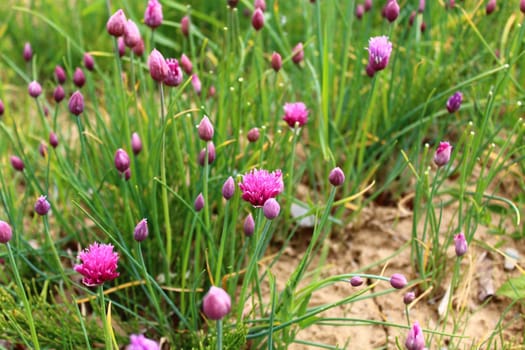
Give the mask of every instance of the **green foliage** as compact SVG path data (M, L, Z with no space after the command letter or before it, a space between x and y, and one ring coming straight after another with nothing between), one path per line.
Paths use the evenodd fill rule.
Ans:
M518 277L510 278L497 290L496 295L505 297L509 298L513 300L521 300L525 298L525 274Z

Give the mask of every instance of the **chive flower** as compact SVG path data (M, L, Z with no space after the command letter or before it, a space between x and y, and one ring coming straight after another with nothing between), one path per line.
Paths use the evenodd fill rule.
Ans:
M278 216L280 212L280 206L276 199L274 198L270 198L264 203L263 208L263 213L265 217L269 220L272 220Z
M453 113L457 111L458 111L461 106L463 98L463 97L462 93L458 91L458 92L455 93L447 100L446 107L449 113Z
M142 142L137 132L135 132L132 134L131 141L131 147L134 155L138 155L142 150Z
M191 75L193 70L193 66L191 60L184 54L182 54L180 59L180 63L183 70L186 74Z
M65 71L61 66L57 65L54 72L55 76L56 79L59 84L64 84L66 80L66 75Z
M193 74L191 77L191 83L197 95L199 95L201 94L202 86L201 82L197 74Z
M144 218L137 224L134 230L134 239L139 242L143 241L144 240L148 237L149 233L147 222L147 219Z
M207 318L213 320L221 320L230 312L231 308L231 298L225 290L219 287L211 286L207 294L204 296L202 306L203 311Z
M247 217L245 219L243 226L243 228L245 235L249 237L253 235L255 228L255 223L253 217L251 213L249 213Z
M406 341L405 342L405 346L407 350L424 350L425 346L425 343L423 333L421 327L420 327L418 322L415 322L411 329L409 330Z
M341 186L344 183L345 179L345 175L343 171L338 167L337 167L333 169L332 170L329 175L329 182L335 187Z
M81 88L84 86L86 79L85 75L82 69L78 67L77 67L74 73L73 77L73 81L75 85L79 88Z
M454 239L456 256L459 257L463 256L467 252L468 248L468 244L466 240L465 235L461 232L454 236Z
M120 173L124 173L129 167L130 165L130 160L129 156L125 150L121 148L120 148L115 152L114 163L116 168Z
M399 15L400 9L399 5L396 0L388 0L388 2L385 6L384 10L384 14L386 18L389 22L394 22L397 18Z
M199 212L204 208L205 202L204 198L202 193L199 193L199 194L196 198L194 202L194 208L196 212Z
M292 103L285 103L284 107L283 107L285 114L282 119L292 128L298 127L302 127L308 120L308 116L309 112L306 106L303 102L296 102Z
M78 116L83 112L84 108L84 100L83 95L79 92L81 91L77 91L72 94L72 95L69 100L68 107L70 112L75 115Z
M16 156L11 156L10 159L11 164L13 168L17 171L23 171L25 166L24 163L22 159Z
M37 200L34 205L34 209L37 214L41 216L47 215L51 207L50 203L47 201L47 197L43 195L41 195Z
M304 58L304 50L302 42L300 42L293 48L292 53L292 60L295 64L299 64Z
M397 273L396 273L392 275L390 279L390 283L393 288L400 289L404 288L408 283L406 278L404 275Z
M232 177L230 175L223 185L222 190L222 194L225 199L228 200L232 198L235 192L235 183Z
M160 350L160 348L159 344L155 341L147 338L142 334L133 334L131 335L130 336L130 344L126 346L125 350Z
M23 49L23 57L26 62L27 62L31 61L33 54L32 48L30 43L28 42L26 42Z
M188 16L183 16L180 22L181 33L182 31L183 36L188 37L189 35L190 24L190 20Z
M168 67L168 73L163 81L165 85L172 87L174 87L180 85L183 79L183 74L178 62L176 58L170 58L165 60Z
M269 198L274 198L284 190L284 187L281 170L277 170L273 172L269 172L263 169L253 169L253 170L242 176L242 182L238 184L242 194L242 199L250 203L255 207L262 207Z
M117 271L119 257L118 253L112 251L114 247L110 244L101 244L95 242L77 256L81 263L74 266L74 270L83 276L82 282L88 287L102 285L104 282L111 281L120 275Z
M265 0L255 0L254 3L254 8L258 8L262 10L260 11L266 11L266 5Z
M126 17L122 9L119 9L109 18L107 24L106 23L106 28L109 34L115 37L120 37L125 34L124 33L127 21Z
M259 139L260 135L259 129L257 127L253 127L255 128L250 129L247 134L247 138L250 143L254 143L255 142Z
M36 81L33 81L29 83L28 88L28 92L31 97L36 98L42 93L42 88L40 84Z
M169 68L162 54L157 50L153 49L148 59L148 64L150 72L151 77L156 81L161 82L165 80L169 72Z
M139 42L141 38L140 32L135 22L130 19L129 19L126 24L124 32L124 43L125 43L127 47L132 48L139 43Z
M363 284L364 281L363 280L360 276L354 276L350 279L350 283L353 287L357 287Z
M56 103L60 103L65 97L65 92L62 86L63 85L58 85L55 89L53 95L53 97Z
M261 30L264 26L264 21L265 21L263 12L260 8L256 8L253 14L251 22L254 29L257 31Z
M9 242L11 240L12 236L12 229L10 225L7 222L0 220L0 243L5 244Z
M84 53L83 60L85 68L89 71L93 71L94 70L94 66L95 64L94 59L92 55L88 53Z
M406 306L407 305L411 303L415 300L415 293L410 291L406 293L403 298L403 302Z
M52 147L55 148L57 147L59 142L58 143L58 138L56 134L54 132L50 132L49 138L49 142Z
M214 133L214 129L212 124L207 116L204 116L199 124L198 129L198 134L200 139L204 141L211 141L213 138Z
M205 165L205 161L206 149L208 150L208 164L212 164L214 161L216 157L216 152L215 148L214 143L210 141L210 142L207 143L206 147L201 150L198 156L198 161L199 165L203 166Z
M438 146L434 155L434 162L437 166L441 167L445 165L449 162L451 155L452 147L449 142L444 141L446 142L440 142L439 146Z
M157 0L149 0L148 5L145 11L144 16L144 23L151 28L154 29L158 27L162 24L163 19L163 15L162 6Z
M275 72L277 72L281 69L282 65L282 58L280 54L274 51L271 57L271 65Z
M367 71L370 69L372 73L385 69L389 61L390 56L392 51L392 44L389 40L387 36L378 36L370 38L368 50L369 54L369 58L368 62Z

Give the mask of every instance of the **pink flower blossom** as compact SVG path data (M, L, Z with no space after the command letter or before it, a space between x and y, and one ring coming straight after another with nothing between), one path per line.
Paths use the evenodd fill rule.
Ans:
M283 116L283 120L288 123L291 128L297 127L295 126L301 127L307 122L308 118L308 110L303 102L296 102L294 103L285 103L284 108L285 115Z
M284 187L281 170L277 170L271 173L263 169L259 170L255 169L244 175L241 183L239 183L239 187L242 193L242 199L243 199L256 207L261 207L270 198L274 198L284 190Z
M89 248L81 252L77 257L83 262L79 265L75 265L74 270L84 276L82 282L87 286L95 286L102 285L104 282L113 280L120 275L117 271L119 256L116 252L112 252L114 247L110 244L100 244L96 242L89 246Z
M130 337L130 344L124 349L129 350L159 350L160 348L159 344L155 341L147 338L142 334L137 334L139 335L132 334Z
M368 48L369 54L369 61L368 66L375 72L382 70L387 66L392 50L392 44L386 36L378 36L370 39Z
M168 68L168 73L163 82L164 82L165 85L173 87L180 85L183 79L183 75L182 70L176 58L168 58L167 60L166 58L166 63L169 69Z
M156 0L150 0L144 14L144 23L151 28L154 29L158 27L162 24L163 18L162 5Z
M231 298L225 290L219 287L211 286L209 291L204 297L202 305L203 311L206 316L207 317L212 320L220 320L230 312L231 308Z

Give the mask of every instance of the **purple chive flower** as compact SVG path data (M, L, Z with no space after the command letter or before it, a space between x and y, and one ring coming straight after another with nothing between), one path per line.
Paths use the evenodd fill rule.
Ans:
M425 7L426 1L424 0L419 0L418 12L421 13L423 13L425 9Z
M455 7L455 0L450 0L448 6L448 8L452 8L451 9ZM523 0L522 1L523 3Z
M69 100L68 107L70 112L75 115L78 116L83 112L84 108L84 100L83 95L79 92L81 91L77 91L72 94L72 95Z
M404 304L407 305L411 303L415 300L415 293L410 291L404 295L403 300Z
M284 107L283 107L285 114L282 119L292 128L298 127L302 127L306 123L308 119L308 110L303 102L295 102L293 103L285 103Z
M28 42L26 42L23 49L23 57L26 62L27 62L31 61L33 54L32 48L30 43Z
M43 195L41 195L37 200L34 205L34 209L37 214L41 216L47 215L51 207L50 203L47 201L47 197Z
M131 177L131 170L132 169L128 168L123 172L125 181L129 181L129 180Z
M42 92L42 88L40 84L36 81L33 81L29 83L28 88L29 95L34 98L37 98Z
M63 85L58 85L55 89L53 95L54 99L56 103L60 103L65 97L65 92L62 86Z
M79 253L78 258L82 263L74 266L74 270L84 276L83 277L82 282L88 287L102 285L104 282L111 281L120 275L117 271L119 256L116 252L112 252L114 247L110 244L100 244L96 242L89 246L89 248Z
M200 212L204 207L205 203L204 198L202 193L199 193L199 194L196 198L194 202L194 208L196 212Z
M181 31L183 35L183 36L187 37L189 36L190 22L189 16L186 16L182 17L180 24Z
M156 0L149 0L148 5L145 11L144 18L144 23L151 28L154 29L158 27L162 24L163 18L162 5Z
M420 30L423 34L426 30L426 23L423 21L422 21L420 26Z
M180 61L182 69L183 69L186 74L191 75L193 70L193 66L191 60L184 54L182 54Z
M81 88L84 86L86 79L85 75L82 69L78 67L77 67L74 73L73 77L73 81L75 85L79 88Z
M205 165L205 161L206 149L208 150L208 164L212 164L214 161L216 157L216 152L214 144L211 141L207 143L206 148L203 148L200 152L198 157L198 161L199 165L203 166Z
M191 78L191 83L197 95L200 95L201 93L202 85L200 80L197 74L193 74Z
M520 0L520 11L525 14L525 0Z
M272 220L278 216L280 212L280 207L279 203L274 199L276 198L270 198L264 203L263 207L263 211L264 215L268 220Z
M169 73L169 68L167 63L163 56L160 52L155 49L154 48L148 59L148 64L150 72L151 77L156 81L161 82L165 80Z
M251 213L249 213L247 217L245 219L243 226L243 228L245 235L249 237L253 235L255 228L255 223L253 217Z
M392 50L392 43L389 41L387 36L380 36L376 37L372 37L369 41L369 45L368 49L369 53L369 58L368 65L374 73L375 72L385 69L388 63Z
M94 69L94 65L95 65L93 56L92 55L88 53L84 53L83 59L85 68L89 71L93 71Z
M345 176L343 170L338 167L337 167L333 169L332 170L329 175L329 182L335 187L341 186L344 182L345 180Z
M58 145L58 139L57 135L53 132L50 132L49 141L50 145L54 148L56 148Z
M413 26L413 24L415 20L417 14L416 11L412 11L409 17L409 26Z
M364 281L363 280L360 276L354 276L350 279L350 283L353 287L357 287L363 284Z
M3 101L0 98L0 115L1 117L4 113L5 109Z
M144 42L142 38L141 38L137 44L132 48L133 53L137 56L140 57L143 55L144 51Z
M211 286L207 294L204 296L202 306L203 311L206 317L212 320L220 320L226 316L230 312L231 308L231 299L226 291L219 287Z
M264 26L264 16L263 12L260 8L256 8L253 14L252 19L252 24L253 28L257 31L261 30Z
M122 9L119 9L109 18L106 27L107 30L110 35L117 37L124 35L125 28L127 23L127 20L125 15Z
M275 72L277 72L281 69L282 65L282 58L280 54L274 51L271 57L271 65Z
M147 338L142 334L133 334L131 335L130 336L130 345L126 346L125 350L160 350L160 348L159 344L155 341Z
M458 257L462 256L467 252L468 248L468 244L466 240L465 236L461 231L460 233L454 236L455 250L457 258Z
M39 146L39 152L40 154L44 159L47 155L47 147L45 143L43 142L41 142Z
M365 9L363 4L358 4L356 7L355 14L358 20L362 19L363 15L364 15Z
M55 73L55 77L58 83L60 84L64 84L66 80L66 75L65 71L61 66L57 65L54 72Z
M126 24L124 34L124 43L125 43L127 47L132 48L137 44L138 44L141 38L140 32L135 22L130 19L129 19Z
M5 244L9 242L11 240L12 236L12 229L10 225L7 222L0 220L0 243Z
M134 155L138 155L141 151L143 146L142 147L142 142L138 134L139 133L134 132L132 135L131 140L131 147Z
M453 113L459 110L460 107L462 103L463 97L462 93L458 91L458 92L455 93L447 100L446 107L449 113Z
M225 182L222 188L222 194L225 199L228 200L232 198L235 192L235 183L232 177L230 176Z
M149 232L147 223L147 219L144 218L137 224L134 230L134 239L139 242L144 241L148 236Z
M489 15L493 12L495 11L496 7L496 0L489 0L486 6L486 14Z
M123 173L129 168L130 164L130 160L129 156L125 150L121 148L120 148L115 152L114 163L116 168L119 172Z
M266 5L265 0L255 0L254 3L254 8L258 8L262 11L264 12L266 9Z
M365 12L367 12L371 10L372 6L372 0L365 0L364 5Z
M295 64L299 64L304 58L304 50L302 42L300 42L293 48L292 53L292 60Z
M213 138L214 133L214 129L212 124L207 116L204 116L199 124L198 129L198 134L200 139L204 141L211 141Z
M17 171L23 171L25 166L24 163L21 158L20 158L16 156L11 156L10 159L11 164L13 168Z
M180 85L183 79L183 74L178 62L175 58L170 58L165 60L168 67L168 73L166 77L163 81L165 85L173 87Z
M449 142L444 141L446 142L440 142L440 143L436 150L434 157L434 162L437 166L441 167L445 165L449 162L451 155L452 147Z
M250 143L254 143L255 142L259 139L260 135L259 129L255 127L251 129L250 129L247 134L247 138Z
M124 42L124 38L122 37L118 37L117 40L117 45L118 49L119 57L123 57L125 54L126 50L126 46Z
M385 5L384 12L385 16L389 22L392 22L396 20L399 15L400 9L400 8L396 0L389 0L387 4Z
M401 274L397 273L396 273L392 275L390 279L390 283L393 288L400 289L404 288L408 283L405 276Z
M228 0L227 2L230 8L232 8L232 9L237 7L239 0Z
M271 173L263 169L260 170L254 169L243 176L242 181L239 185L239 187L242 193L242 199L243 199L251 204L255 207L262 207L266 201L271 198L274 198L284 190L284 187L281 170L277 170Z
M424 350L425 348L425 343L423 333L421 328L418 323L419 322L415 322L412 328L409 330L405 344L406 349L409 350Z

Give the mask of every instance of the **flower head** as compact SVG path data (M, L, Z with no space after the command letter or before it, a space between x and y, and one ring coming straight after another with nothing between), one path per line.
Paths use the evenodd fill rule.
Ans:
M356 7L355 14L358 20L362 19L363 15L364 15L365 9L363 4L358 4Z
M142 38L141 38L135 46L133 46L132 50L135 55L139 57L140 57L143 55L144 51L144 42Z
M20 158L16 156L11 156L10 159L11 164L14 169L18 171L23 171L25 166L23 160Z
M55 71L54 71L56 79L59 84L64 84L66 80L66 75L65 71L62 67L57 65L55 68Z
M136 45L138 44L141 39L140 31L139 31L138 27L135 22L130 19L129 19L126 24L124 32L124 42L127 47L132 48Z
M407 284L408 283L405 276L401 274L397 273L396 273L392 275L390 279L390 284L391 284L393 288L400 289L404 288Z
M33 82L29 83L28 88L29 95L34 98L37 98L42 92L42 88L40 84L36 81L31 81Z
M357 287L363 284L364 281L363 280L360 276L354 276L350 279L350 283L353 287Z
M266 5L265 0L255 0L254 3L254 8L258 8L262 10L263 11L267 10L266 9Z
M230 312L231 308L231 299L226 291L219 287L211 286L207 294L204 296L202 305L203 311L207 318L214 320L220 320Z
M207 116L204 116L199 124L198 129L198 134L200 139L204 141L211 141L213 138L214 133L214 129L212 124Z
M296 127L301 127L307 122L308 118L308 110L303 102L296 102L294 103L285 103L284 108L285 115L283 116L283 120L292 128Z
M248 237L253 235L255 228L255 223L253 217L251 213L249 213L247 217L246 217L243 225L243 229L246 236L248 236Z
M486 14L489 15L493 12L495 11L496 7L496 0L489 0L486 6Z
M196 212L199 212L204 208L205 202L204 198L202 193L199 193L199 194L196 198L194 202L194 208Z
M235 192L235 183L232 177L230 175L223 185L222 190L222 194L225 199L228 200L232 198Z
M148 59L148 64L150 72L151 77L155 80L161 82L165 80L169 72L169 68L167 63L162 54L157 50L153 49Z
M131 335L130 336L130 345L126 346L125 350L160 350L160 348L159 344L155 341L147 338L142 334L133 334Z
M184 54L182 54L180 61L182 69L183 69L186 74L191 75L193 70L193 66L191 60Z
M115 154L114 161L115 166L119 172L123 173L129 168L130 164L130 160L129 156L125 150L121 148L119 148L116 152Z
M199 153L198 160L199 165L203 166L205 165L206 155L206 150L208 153L208 164L212 164L214 161L216 157L216 152L215 148L214 143L210 141L210 142L207 143L206 147L202 149Z
M183 79L183 75L182 70L179 65L177 59L173 58L166 59L166 61L168 68L168 73L164 80L164 84L172 87L180 85Z
M147 224L147 219L144 218L137 224L134 230L134 239L139 242L145 240L148 236L149 232Z
M407 350L422 350L426 347L425 346L424 338L422 330L418 323L419 322L415 322L412 328L409 330L405 344Z
M411 303L415 300L415 293L410 291L404 295L403 300L404 304L407 305Z
M455 93L447 100L446 107L449 113L453 113L459 110L460 107L462 103L463 97L462 93L458 91L458 92Z
M452 147L449 142L444 141L446 142L440 142L440 143L436 150L434 157L434 163L438 166L440 167L445 165L449 162L451 155Z
M109 18L107 24L106 23L106 28L109 34L113 36L118 37L122 36L124 34L125 28L127 21L126 17L122 9L119 9Z
M467 252L468 248L468 244L466 240L465 236L461 231L460 233L454 236L455 249L456 255L458 257L462 256Z
M31 61L33 54L32 48L30 43L28 42L26 42L23 49L23 57L26 62L27 62Z
M58 85L55 89L53 95L54 99L56 103L60 103L65 97L65 92L62 86L63 85Z
M299 64L304 58L304 51L302 42L300 42L293 48L292 53L292 60L295 64Z
M12 229L10 225L7 222L0 220L0 243L4 244L10 241L12 237Z
M282 65L282 58L280 54L274 51L271 57L271 65L275 72L277 72L281 69Z
M79 92L81 91L77 91L72 94L72 95L69 100L68 107L70 112L75 115L77 116L81 114L83 112L84 108L84 100L83 95Z
M274 198L270 198L264 203L263 207L263 211L264 215L267 219L272 220L278 216L280 212L280 206L276 199Z
M330 172L329 177L329 181L334 187L340 186L344 183L345 179L345 176L343 170L338 167L336 167Z
M148 5L145 11L144 18L144 23L151 28L154 29L158 27L162 24L163 18L162 5L156 0L149 0Z
M369 40L369 45L368 49L369 55L369 60L368 64L373 71L376 72L385 69L388 63L392 50L392 44L389 40L387 36L377 36L379 37L374 37Z
M188 16L183 16L185 17L182 17L180 24L181 31L183 35L183 36L188 37L189 35L190 24L190 20Z
M131 140L131 147L134 155L138 155L141 151L143 146L142 147L142 142L138 133L134 132L132 135Z
M94 69L94 63L95 65L94 59L92 55L88 53L84 53L83 59L85 68L90 71L93 71Z
M520 11L525 14L525 0L520 0Z
M248 131L247 136L248 141L252 143L257 141L259 138L260 137L260 133L258 128L254 127Z
M259 170L255 169L244 175L241 183L239 183L239 187L242 193L242 198L256 207L261 207L270 198L274 198L284 190L284 187L281 170L277 170L271 173L263 169Z
M58 146L58 139L57 135L53 132L50 132L49 138L49 142L52 147L55 148Z
M78 67L77 67L74 73L73 77L73 81L75 85L79 88L83 87L84 83L85 85L86 78L84 73L82 69Z
M4 113L5 108L4 105L3 101L0 98L0 115L1 117Z
M264 16L263 12L260 8L256 8L253 14L252 19L252 25L255 30L258 31L264 27Z
M193 87L195 92L199 95L201 94L202 86L201 82L197 74L193 74L191 78L191 83Z
M399 15L400 9L400 8L396 0L388 0L388 3L385 5L384 10L384 14L388 21L391 22L395 21Z
M47 200L46 196L42 195L37 199L37 200L34 206L35 211L38 215L42 216L46 215L49 211L51 207L50 203Z
M370 11L372 7L372 0L365 0L364 4L364 8L366 12Z
M74 270L83 275L82 282L87 286L95 286L102 285L104 282L113 280L120 275L117 271L119 256L116 252L112 252L114 247L110 244L100 244L97 241L89 246L89 248L79 253L78 258L83 263L74 266Z

